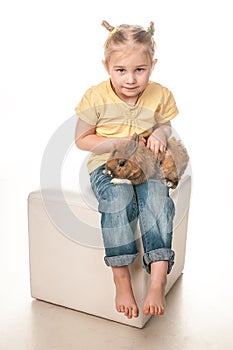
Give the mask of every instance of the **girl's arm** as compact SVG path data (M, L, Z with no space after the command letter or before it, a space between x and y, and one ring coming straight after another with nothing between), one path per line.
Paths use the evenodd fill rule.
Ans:
M78 119L75 136L75 141L76 145L79 149L92 152L96 154L108 153L112 151L113 145L115 145L118 141L122 139L123 138L112 138L114 137L109 138L97 135L96 134L95 132L96 128L80 119Z
M159 152L163 153L166 151L167 139L169 137L170 137L172 130L170 121L167 122L162 124L161 123L156 125L154 132L151 134L147 141L147 148L149 148L155 155L157 157Z

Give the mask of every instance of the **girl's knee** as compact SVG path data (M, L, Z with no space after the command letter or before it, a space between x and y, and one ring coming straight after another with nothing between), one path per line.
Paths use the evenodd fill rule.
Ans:
M102 192L98 199L99 201L99 210L102 212L117 212L121 211L125 209L133 202L134 198L134 194L133 187L129 185L117 185L109 184L111 185L104 187L106 188L100 192Z

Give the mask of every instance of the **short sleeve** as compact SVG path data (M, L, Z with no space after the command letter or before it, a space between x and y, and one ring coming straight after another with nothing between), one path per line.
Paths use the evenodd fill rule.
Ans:
M163 90L163 102L161 105L160 115L162 116L162 119L164 122L172 120L178 113L179 112L173 95L171 91L168 89L164 87Z
M93 126L97 124L98 116L95 106L96 105L93 92L91 88L90 89L86 91L86 92L79 103L75 109L75 111L77 115L80 119L84 121L90 125L94 125Z

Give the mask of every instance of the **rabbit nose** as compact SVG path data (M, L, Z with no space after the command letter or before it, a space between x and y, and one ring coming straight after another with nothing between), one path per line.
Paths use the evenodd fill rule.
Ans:
M123 159L119 161L119 166L122 167L125 165L126 161L127 160Z

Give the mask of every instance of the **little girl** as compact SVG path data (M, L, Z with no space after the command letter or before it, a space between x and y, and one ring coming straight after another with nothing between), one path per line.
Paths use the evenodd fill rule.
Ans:
M167 139L171 133L171 126L170 122L178 113L175 101L171 92L166 88L159 84L149 80L151 74L157 61L154 57L155 43L153 38L154 26L152 21L147 30L137 25L121 25L117 27L113 27L104 21L103 26L110 32L104 47L105 59L103 63L109 75L109 79L87 90L85 94L76 108L78 119L76 133L76 144L78 148L92 152L88 162L88 167L92 188L97 198L101 215L101 224L105 253L105 264L111 267L116 290L116 309L128 318L137 317L139 313L138 307L133 293L128 265L134 262L138 254L134 233L138 218L144 251L143 260L143 266L150 275L150 286L144 304L142 312L147 315L163 315L165 307L165 288L168 274L171 270L174 263L174 252L171 248L173 227L174 205L169 195L169 189L159 181L151 179L144 183L136 186L125 184L111 184L111 177L107 174L102 174L105 164L114 145L122 139L129 139L135 132L139 134L148 148L157 156L159 152L165 152Z

